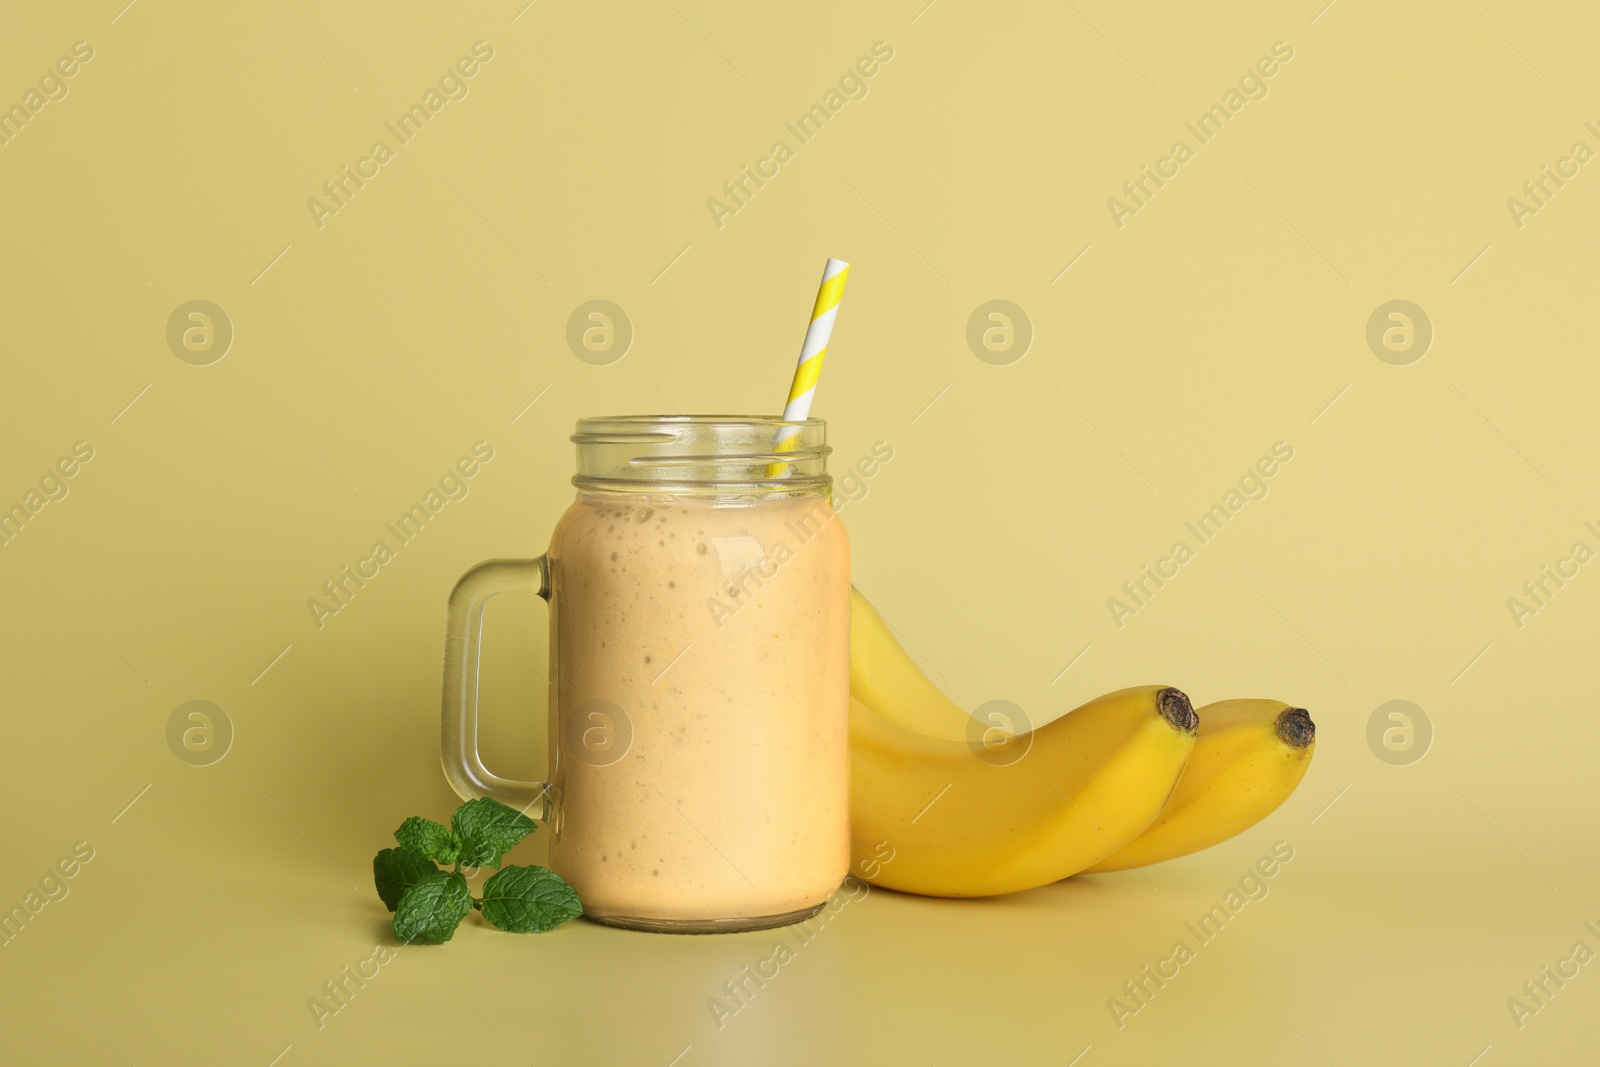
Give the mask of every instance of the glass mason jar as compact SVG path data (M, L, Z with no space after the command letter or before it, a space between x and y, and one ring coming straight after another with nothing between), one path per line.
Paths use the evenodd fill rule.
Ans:
M824 422L756 416L628 416L582 419L572 439L577 445L576 499L558 522L545 557L484 562L461 578L449 602L441 749L446 777L461 797L493 796L548 823L551 867L576 887L588 917L617 926L683 932L757 929L797 922L817 912L848 870L848 539L829 502ZM550 604L550 782L532 783L502 779L486 770L477 752L477 689L483 606L489 596L508 591L536 592Z

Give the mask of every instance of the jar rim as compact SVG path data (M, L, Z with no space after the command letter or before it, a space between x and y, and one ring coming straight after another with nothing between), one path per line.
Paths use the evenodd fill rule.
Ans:
M814 418L785 420L781 415L726 414L649 414L581 418L571 439L578 447L578 471L572 482L581 488L637 487L795 492L824 491L830 483L825 464L828 453L825 420Z
M738 414L703 414L637 415L600 416L580 418L577 422L576 431L570 438L574 443L583 444L596 434L606 434L607 429L615 427L614 433L631 433L630 427L646 427L651 425L708 427L721 425L732 426L755 426L794 427L800 430L825 427L825 420L813 417L787 420L780 415Z

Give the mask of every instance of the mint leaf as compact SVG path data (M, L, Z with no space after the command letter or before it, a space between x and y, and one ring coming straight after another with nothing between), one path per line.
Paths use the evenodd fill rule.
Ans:
M377 854L373 862L374 879L378 894L389 911L394 912L404 893L415 884L439 872L437 867L427 856L405 847L390 849L384 849Z
M405 820L394 833L396 840L404 847L409 848L441 864L454 864L460 856L461 842L451 829L431 820L420 817L412 817Z
M460 862L465 866L498 868L505 853L538 827L532 819L492 798L479 798L467 802L457 809L452 819L452 826L461 843Z
M436 871L435 875L418 882L405 891L398 903L393 922L395 938L406 944L439 944L450 940L458 924L472 908L472 897L465 878L459 873Z
M557 874L539 866L508 866L485 881L482 891L481 908L484 919L501 930L520 933L548 931L583 913L576 890Z

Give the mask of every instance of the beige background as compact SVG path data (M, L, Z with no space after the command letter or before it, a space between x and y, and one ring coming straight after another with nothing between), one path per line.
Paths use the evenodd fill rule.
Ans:
M1600 584L1589 564L1519 629L1505 602L1600 523L1593 299L1600 184L1591 162L1518 228L1506 203L1600 121L1595 12L1582 5L1469 2L1192 5L885 3L762 8L706 1L384 4L100 2L10 6L0 38L0 104L18 100L80 39L95 55L0 153L6 238L0 273L5 402L0 503L18 502L78 440L95 456L0 552L6 679L0 905L12 907L80 840L95 856L0 954L6 1047L18 1063L268 1063L705 1064L1592 1063L1600 978L1587 966L1519 1030L1505 1002L1600 925L1590 671ZM1164 681L1195 696L1274 695L1312 709L1321 749L1301 790L1265 824L1201 856L1139 873L1084 879L997 901L932 901L879 892L850 907L719 1031L706 1003L784 934L674 940L576 924L536 939L465 928L448 947L405 949L319 1030L306 1002L387 938L368 863L404 815L450 812L435 750L443 605L450 581L481 557L536 554L568 499L573 419L616 412L773 410L779 405L825 256L855 263L818 404L843 467L884 440L895 454L847 509L857 582L966 706L1006 697L1042 721L1112 687ZM537 698L546 629L535 602L496 605L489 756L509 773L543 769ZM1296 850L1271 887L1119 1031L1106 1003L1280 839ZM318 630L305 604L479 439L496 457L347 607ZM319 230L305 204L480 39L495 54L426 128ZM1295 458L1123 628L1105 604L1280 439ZM1105 204L1281 39L1295 52L1227 127L1120 229ZM619 363L591 366L567 348L567 317L592 298L621 305L637 336ZM191 767L167 747L168 717L194 698L223 707L236 734L221 762ZM236 332L225 359L194 367L167 347L168 316L194 298L219 304ZM1424 308L1436 335L1421 361L1395 367L1367 347L1368 317L1393 298ZM1398 767L1368 748L1368 717L1393 698L1417 703L1435 731L1426 759ZM995 367L967 347L968 317L994 298L1022 307L1035 334L1021 361ZM894 55L809 145L784 130L880 40ZM782 137L796 156L719 230L705 202Z

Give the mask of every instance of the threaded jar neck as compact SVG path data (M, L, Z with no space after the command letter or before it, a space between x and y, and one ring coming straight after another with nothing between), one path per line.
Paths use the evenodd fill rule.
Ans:
M822 419L785 420L777 416L731 415L638 415L580 419L571 440L577 445L577 472L571 481L581 490L670 493L692 495L780 495L825 494L832 483L826 469L826 424Z

